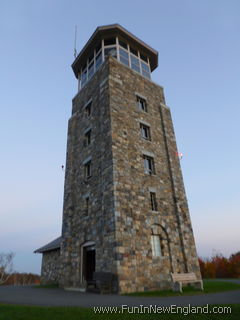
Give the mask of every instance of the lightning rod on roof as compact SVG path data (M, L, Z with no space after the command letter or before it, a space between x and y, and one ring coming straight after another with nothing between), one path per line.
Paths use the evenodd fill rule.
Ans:
M76 58L77 54L76 46L77 32L77 25L75 25L75 32L74 47L74 58Z

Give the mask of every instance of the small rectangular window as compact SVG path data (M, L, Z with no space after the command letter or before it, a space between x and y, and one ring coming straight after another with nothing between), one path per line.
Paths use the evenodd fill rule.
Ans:
M87 162L84 166L84 177L87 179L91 177L91 160Z
M85 133L84 138L84 147L86 147L90 145L91 141L91 129L90 129Z
M151 140L150 129L150 127L142 123L140 123L140 127L141 133L142 138L143 138L147 140Z
M155 174L154 159L152 157L145 155L143 155L144 163L144 167L145 173L151 175Z
M138 109L143 111L148 112L147 107L147 105L146 100L137 96L137 103Z
M162 256L161 250L161 246L160 239L159 235L151 235L151 240L152 252L152 256Z
M90 201L89 197L86 197L85 200L85 215L89 215L90 209Z
M85 108L85 115L88 117L90 117L91 113L92 106L92 102L89 102Z
M156 193L154 192L150 192L150 198L151 210L153 211L157 211L157 204Z

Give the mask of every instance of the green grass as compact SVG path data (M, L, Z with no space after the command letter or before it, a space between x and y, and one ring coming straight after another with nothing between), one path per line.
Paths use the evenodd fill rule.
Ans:
M219 320L223 319L234 320L238 320L240 312L240 304L224 305L226 306L230 306L232 310L231 314L223 314L219 313L208 315L210 314L190 314L186 316L182 313L175 313L143 314L122 313L108 314L109 313L101 314L95 314L92 309L83 308L75 307L47 307L29 306L7 305L0 305L0 320L88 320L92 319L107 320L131 320L135 319L150 320L155 320L159 319L166 320L181 320L185 319L204 320ZM222 305L218 305L218 306L224 306Z
M219 281L207 280L203 280L204 291L197 290L192 287L184 287L183 289L183 293L175 292L171 290L154 291L138 292L130 293L125 295L134 296L147 296L149 297L154 296L154 297L158 296L162 297L167 296L191 295L196 295L212 293L219 292L235 290L240 290L240 284L231 283L229 282Z

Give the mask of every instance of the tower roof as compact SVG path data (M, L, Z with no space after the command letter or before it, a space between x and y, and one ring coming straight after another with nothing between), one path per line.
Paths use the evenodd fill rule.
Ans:
M148 56L150 64L151 71L157 68L158 64L158 52L154 49L138 38L131 33L120 25L118 24L110 24L112 25L98 26L95 31L92 35L81 51L76 58L72 65L72 68L76 77L78 76L78 72L80 71L82 66L87 62L88 56L92 53L96 46L96 45L100 40L110 36L119 36L126 40L132 46L140 51L147 56Z

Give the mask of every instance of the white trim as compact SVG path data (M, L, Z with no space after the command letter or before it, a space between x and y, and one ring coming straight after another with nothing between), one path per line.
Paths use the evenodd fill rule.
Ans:
M87 164L88 162L92 160L92 156L90 156L83 161L83 165Z
M116 37L116 42L117 56L117 60L120 61L119 47L119 44L118 37Z
M87 128L83 131L83 133L84 135L90 131L91 129L92 131L92 127L91 126Z
M150 187L148 188L149 192L156 193L157 191L158 190L154 187Z
M83 248L89 246L93 246L94 245L95 247L95 242L93 241L88 241L84 243L81 247Z
M100 85L100 89L109 79L108 75L100 84L99 87Z
M91 98L84 104L83 108L85 108L89 105L88 104L92 102L92 98Z
M153 158L155 157L154 153L146 151L147 150L142 150L142 154Z
M165 108L169 110L171 110L169 109L171 108L166 105L160 102L160 105Z
M104 49L104 39L101 40L102 52L102 64L105 60Z
M140 98L145 100L147 103L147 98L144 96L137 92L135 92L135 95ZM132 70L136 72L136 71L132 69ZM138 74L139 74L139 73L138 72Z
M135 120L141 124L148 126L150 129L151 125L149 123L141 119L137 119Z
M83 195L83 199L90 198L90 192L87 192L87 193Z

